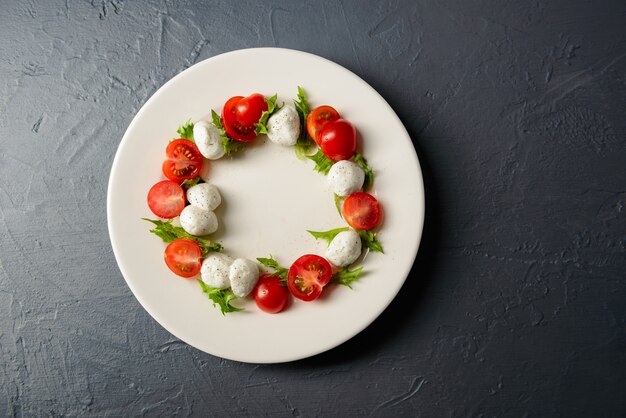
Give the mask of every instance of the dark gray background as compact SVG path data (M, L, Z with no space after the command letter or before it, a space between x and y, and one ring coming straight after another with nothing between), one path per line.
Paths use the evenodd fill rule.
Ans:
M617 416L626 414L626 280L626 1L385 1L235 2L0 1L0 415L179 415L282 416ZM119 272L109 244L105 206L108 176L114 154L126 127L144 102L168 79L198 61L231 50L259 46L279 46L313 52L349 68L377 89L398 113L413 138L424 171L427 196L426 229L418 259L399 297L373 325L348 343L317 357L289 364L259 366L222 360L195 350L168 334L139 306Z

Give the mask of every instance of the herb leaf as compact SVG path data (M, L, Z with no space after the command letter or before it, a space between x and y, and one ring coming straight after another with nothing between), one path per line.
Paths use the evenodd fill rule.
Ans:
M267 127L266 125L269 118L275 111L279 110L283 105L276 107L277 94L276 94L269 98L264 98L264 100L268 105L268 110L263 111L258 123L256 124L255 131L257 135L263 134L267 134Z
M306 127L306 121L310 112L310 108L305 93L299 85L298 90L297 100L294 100L294 104L299 116L301 129L300 134L294 148L297 156L301 161L312 152L315 145L314 141L309 136Z
M219 130L224 131L223 125L221 119L221 117L213 110L211 110L212 114L212 121L213 125L219 129Z
M316 163L314 170L319 172L325 175L327 175L330 169L334 163L323 153L321 149L317 149L319 150L313 155L307 156L305 157L309 159Z
M314 148L316 143L312 140L309 136L306 130L306 126L301 124L301 132L296 143L294 147L295 152L298 159L303 160L310 155Z
M364 170L365 176L363 187L363 191L367 192L371 187L373 183L374 179L374 175L373 170L369 167L365 158L359 153L355 153L354 159L357 164Z
M352 288L351 283L357 281L361 277L361 273L364 267L359 268L354 270L350 270L347 268L338 272L334 273L330 282L342 285Z
M314 238L319 239L323 239L327 241L328 245L330 245L331 241L340 233L346 231L347 231L351 228L345 227L341 228L338 228L326 231L323 231L319 232L307 230Z
M181 187L185 190L187 190L192 187L198 184L201 180L202 179L198 176L193 179L188 179L184 180L181 184Z
M298 85L297 88L298 92L297 97L298 100L294 100L295 107L299 114L303 116L305 120L310 112L310 107L308 103L306 95L303 89Z
M335 205L340 216L341 217L343 218L343 216L341 208L342 208L341 206L343 197L336 194L334 194L334 199Z
M155 228L149 231L161 238L164 242L169 243L179 238L188 238L193 240L199 245L202 250L202 257L206 257L209 252L218 252L222 250L222 245L218 243L212 243L210 239L192 235L186 232L183 228L172 225L172 220L164 221L141 218L155 225Z
M213 306L219 305L220 308L223 315L227 313L232 312L242 311L244 309L233 306L230 302L237 299L233 293L231 289L224 289L214 288L209 286L205 284L202 280L198 279L203 292L204 292L213 303Z
M246 148L245 147L244 143L232 140L232 139L225 135L223 136L222 137L222 146L227 156L241 151Z
M240 151L244 149L245 147L244 143L235 141L229 137L226 133L220 116L213 110L211 110L212 114L212 122L214 126L220 130L220 134L222 139L222 146L227 156Z
M383 248L381 244L376 237L374 233L370 230L363 230L358 232L365 247L367 247L370 251L384 253Z
M184 124L179 126L178 130L177 128L177 133L179 134L179 138L182 138L194 141L193 131L194 123L192 123L190 119Z
M257 258L258 261L264 266L274 270L274 272L272 275L279 277L281 280L281 284L286 285L287 277L289 270L288 268L285 268L279 265L277 261L270 254L269 258Z

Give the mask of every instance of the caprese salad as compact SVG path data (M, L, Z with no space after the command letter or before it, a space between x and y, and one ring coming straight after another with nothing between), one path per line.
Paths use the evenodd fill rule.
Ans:
M221 115L212 110L212 121L187 122L177 129L178 137L167 144L162 169L165 178L152 185L147 195L148 208L160 219L145 219L153 224L151 231L167 244L164 254L165 263L174 274L184 278L196 278L202 290L223 314L242 310L231 302L252 295L258 307L264 312L279 313L287 307L291 297L308 302L317 299L329 283L351 286L361 275L363 267L355 267L366 251L383 252L382 246L375 235L381 221L381 208L377 199L368 192L373 184L374 174L364 157L358 153L357 132L354 125L341 117L333 107L325 105L311 109L303 90L299 86L297 97L292 103L277 104L277 95L266 97L258 93L232 97L224 104ZM327 231L308 231L314 238L327 240L328 246L325 255L305 254L293 262L289 268L281 266L272 256L253 259L229 257L220 243L212 242L210 237L218 228L219 221L214 211L221 203L221 195L217 187L200 176L208 162L243 151L246 143L256 140L260 135L281 146L293 147L298 158L312 160L315 164L314 169L327 177L339 214L348 225Z

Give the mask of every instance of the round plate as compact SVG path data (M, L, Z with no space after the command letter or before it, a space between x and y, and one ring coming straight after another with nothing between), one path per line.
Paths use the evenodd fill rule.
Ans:
M138 112L125 133L114 160L109 182L107 215L111 242L120 269L134 295L155 320L179 339L209 354L242 362L271 363L291 361L324 352L348 340L373 322L390 303L404 283L416 256L423 227L424 209L423 181L416 153L406 130L393 110L375 90L352 72L326 59L299 51L275 48L259 48L235 51L210 58L182 72L159 89ZM146 204L147 192L153 184L162 179L161 167L167 142L177 136L176 128L186 121L210 120L211 108L220 113L223 103L232 96L259 92L267 96L279 93L279 102L290 102L297 95L297 86L302 86L312 107L329 103L356 126L361 151L375 172L374 193L384 209L384 219L378 236L386 253L369 253L363 263L365 274L351 288L332 285L314 302L293 301L283 313L272 315L259 311L251 298L235 302L245 311L224 316L202 292L196 280L179 278L169 271L163 260L165 244L148 231L152 225L140 218L155 218ZM287 268L299 256L308 253L324 255L326 244L315 240L305 230L325 230L347 226L336 210L332 194L323 175L313 171L313 162L297 160L292 148L283 148L260 137L240 155L211 162L206 179L219 187L224 201L216 212L221 226L212 238L224 245L224 252L232 256L253 259L271 254Z

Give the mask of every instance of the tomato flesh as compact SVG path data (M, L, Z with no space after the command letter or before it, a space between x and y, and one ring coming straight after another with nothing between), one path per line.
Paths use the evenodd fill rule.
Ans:
M185 206L185 193L182 187L176 182L169 180L164 180L152 186L148 193L147 202L150 209L155 215L161 218L171 219L179 215Z
M166 152L166 158L162 166L162 170L165 176L172 181L181 182L187 179L192 179L198 176L202 168L203 162L202 156L194 142L183 138L174 140L167 145Z
M350 159L356 151L356 129L351 123L343 119L337 119L326 123L319 134L319 145L325 155L333 161L337 161Z
M351 227L357 230L368 230L374 228L380 221L380 207L379 203L375 197L365 192L357 192L350 195L344 202L342 210L344 218Z
M340 117L339 113L331 106L323 105L325 106L320 106L312 110L307 117L306 123L307 131L310 137L319 145L319 134L324 126L329 122L339 119Z
M202 262L202 251L199 245L193 240L186 238L180 238L171 242L166 248L164 255L165 262L172 272L179 276L186 278L194 277L200 273Z
M265 312L270 313L277 313L283 310L287 306L289 298L289 292L287 288L281 284L281 278L269 274L265 274L260 277L258 282L253 291L253 296L258 307Z
M268 104L264 101L264 96L258 93L255 93L247 97L239 96L235 96L231 98L225 103L222 113L222 120L224 128L228 136L236 141L243 142L250 142L256 138L256 124L260 120L262 113L268 109Z
M308 254L300 257L293 263L289 270L287 283L290 292L297 298L304 301L311 301L317 299L321 293L325 285L331 280L332 274L332 268L327 260L317 255L312 254Z

